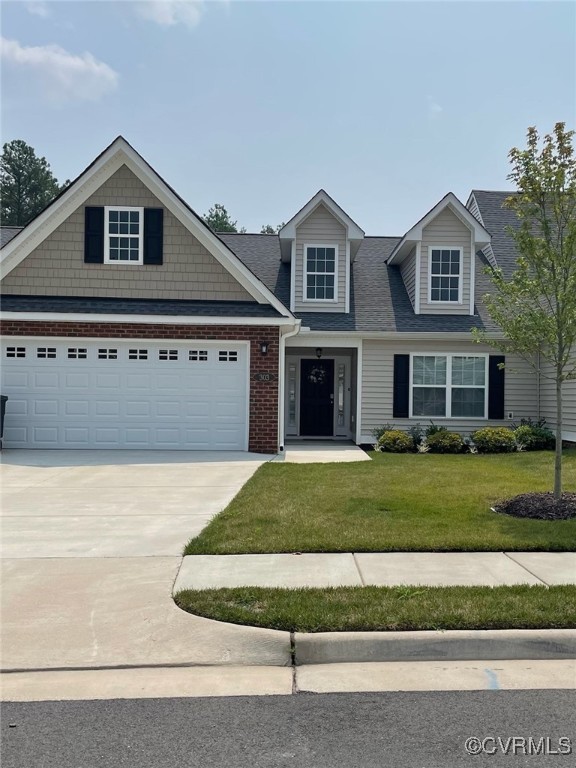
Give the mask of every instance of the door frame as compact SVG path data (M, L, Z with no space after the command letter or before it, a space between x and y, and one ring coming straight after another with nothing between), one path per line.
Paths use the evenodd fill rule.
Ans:
M352 371L352 355L333 355L323 352L321 359L334 360L334 398L332 435L324 436L316 436L317 439L353 439L353 431L351 423L351 393ZM286 355L284 391L285 389L285 401L283 405L285 413L285 432L284 439L289 438L302 437L302 439L315 439L314 435L300 436L300 403L301 381L301 360L318 360L317 355L312 354L302 355ZM344 423L343 427L338 427L338 369L341 364L345 364L344 393ZM290 381L290 369L291 365L296 365L295 378L295 425L290 426L289 413Z

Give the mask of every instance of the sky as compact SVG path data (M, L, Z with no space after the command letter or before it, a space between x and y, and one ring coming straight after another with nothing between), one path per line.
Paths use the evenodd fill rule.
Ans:
M4 0L1 4L1 142L23 139L46 158L59 181L77 176L117 135L122 134L198 213L204 214L215 201L225 205L233 219L250 232L289 220L321 187L370 235L401 235L450 190L465 203L471 189L510 189L508 150L525 144L526 129L533 124L544 135L560 120L576 128L576 3L548 1L359 2L316 1L170 0Z

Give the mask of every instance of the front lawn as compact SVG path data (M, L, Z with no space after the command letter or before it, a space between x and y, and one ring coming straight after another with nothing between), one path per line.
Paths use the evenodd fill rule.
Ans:
M495 455L427 455L373 453L371 462L332 464L294 464L270 463L262 466L226 509L186 546L185 554L212 554L302 552L437 551L519 551L540 550L563 551L576 549L576 519L561 521L520 519L492 512L490 508L499 499L526 492L551 490L553 482L553 452L532 452ZM576 491L576 449L564 452L564 487L566 491Z
M194 591L185 589L175 596L176 603L184 610L194 614L226 622L300 632L432 630L562 628L576 628L576 586L528 586L522 585L497 587L344 587L328 589L281 589L243 588Z

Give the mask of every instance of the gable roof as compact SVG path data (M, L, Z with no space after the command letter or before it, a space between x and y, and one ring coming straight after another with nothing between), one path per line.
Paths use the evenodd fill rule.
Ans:
M291 248L288 241L294 240L296 236L296 228L312 213L321 205L327 208L330 213L346 228L347 239L351 241L351 255L354 256L365 233L324 189L320 189L278 232L279 240L284 241L282 249L282 259L290 262L291 254Z
M7 243L11 241L21 230L22 232L23 227L11 226L2 226L0 229L0 248L4 247Z
M293 317L291 313L248 267L235 255L225 243L162 178L123 137L119 136L64 190L18 234L7 243L0 253L0 273L2 277L8 274L75 210L80 206L109 178L125 164L153 193L258 303L272 305L282 316Z
M500 191L472 190L470 197L475 198L483 222L487 229L492 233L491 248L494 255L495 262L507 276L511 275L517 267L518 252L514 240L508 233L507 228L518 229L521 225L515 213L512 209L503 206L506 199L519 193L512 191Z
M409 253L415 242L422 240L424 228L429 224L444 210L448 208L473 232L476 244L480 247L488 244L491 239L490 233L453 193L449 192L405 234L390 256L388 263L399 262Z

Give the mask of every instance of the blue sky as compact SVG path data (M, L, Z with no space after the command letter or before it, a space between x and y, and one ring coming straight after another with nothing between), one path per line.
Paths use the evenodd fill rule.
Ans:
M122 134L201 215L215 202L221 202L247 231L259 231L262 224L288 220L321 186L370 234L401 235L449 190L465 201L471 188L509 189L507 150L522 145L529 124L547 133L558 119L576 125L576 4L569 2L274 2L150 0L146 2L19 1L2 3L2 142L21 137L48 159L58 179L73 178L118 134Z

